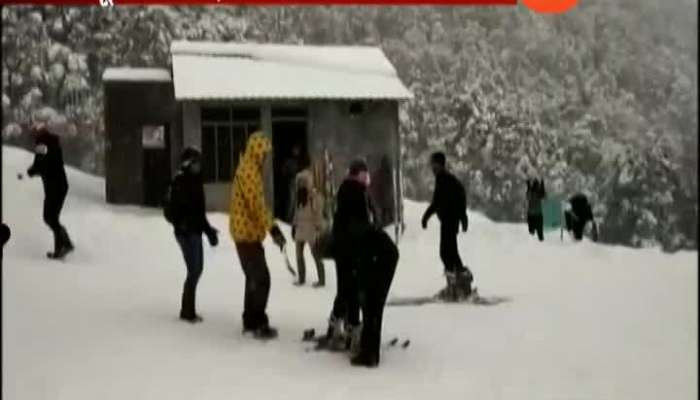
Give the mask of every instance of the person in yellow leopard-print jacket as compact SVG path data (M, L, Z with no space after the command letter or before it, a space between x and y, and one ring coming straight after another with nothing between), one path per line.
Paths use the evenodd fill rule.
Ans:
M230 232L235 243L242 268L246 278L243 319L243 333L253 333L255 338L266 339L277 337L277 330L269 325L266 309L270 288L270 276L266 261L262 242L269 231L275 243L281 248L285 245L286 241L265 204L263 178L262 174L265 158L272 148L270 141L262 132L256 132L249 137L245 151L236 170L232 186L229 224Z

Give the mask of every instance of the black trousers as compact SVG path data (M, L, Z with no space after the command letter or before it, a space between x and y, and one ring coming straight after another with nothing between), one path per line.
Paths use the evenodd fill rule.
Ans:
M463 272L468 269L463 265L458 249L457 238L459 228L458 223L446 222L448 223L442 222L440 230L440 256L446 272Z
M196 314L195 300L196 298L196 288L203 270L203 256L202 233L185 233L175 235L182 252L187 269L187 274L183 289L180 316L184 318L193 318Z
M529 214L527 218L528 228L530 235L537 233L538 241L544 241L543 232L543 214Z
M357 266L359 261L359 257L346 251L341 251L336 253L335 262L337 290L333 305L332 316L337 319L342 319L349 325L355 326L359 324L359 314L360 310L358 294L357 277Z
M242 317L244 330L253 330L270 325L266 312L266 308L269 296L270 288L270 276L264 253L264 248L260 242L237 242L236 246L240 262L246 279L245 284L244 309Z
M583 236L584 229L587 221L581 219L576 217L571 211L565 211L565 223L567 231L572 232L575 240L579 241L582 240Z
M306 276L306 265L304 256L305 242L296 242L296 255L298 275L298 279L300 283L304 283ZM310 248L317 270L318 282L325 285L325 269L318 248L315 243L310 243Z
M360 353L374 359L378 362L380 358L381 334L384 308L399 258L398 250L389 237L382 231L380 237L374 238L373 243L376 247L376 256L361 263L358 275L359 294L362 313L362 331L360 343Z
M45 197L43 211L43 220L48 225L52 232L54 237L54 252L57 252L65 246L72 246L72 244L66 230L60 223L60 216L66 197L67 192L63 191L62 192L49 194Z

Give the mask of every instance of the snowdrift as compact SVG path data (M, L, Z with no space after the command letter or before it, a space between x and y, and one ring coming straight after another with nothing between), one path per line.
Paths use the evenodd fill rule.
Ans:
M350 399L421 399L432 398L487 399L691 399L697 397L697 252L666 255L657 250L635 250L559 240L559 232L551 233L543 244L528 236L525 225L496 224L472 212L469 233L460 238L461 254L473 271L481 294L508 296L513 301L498 306L438 305L386 308L383 336L412 339L409 349L387 349L378 370L355 369L339 354L306 352L300 336L306 327L324 328L335 287L333 265L328 263L328 288L293 287L279 251L265 243L273 282L268 315L281 332L278 340L261 344L241 335L243 276L234 248L227 236L227 216L213 213L210 220L221 232L221 246L205 250L205 269L198 291L198 308L206 321L192 327L176 319L185 268L171 231L158 210L105 205L102 179L69 169L70 191L62 220L73 236L77 249L64 263L43 258L51 243L50 233L41 220L42 188L39 180L16 179L31 162L31 155L15 148L3 147L3 213L14 234L6 248L3 269L3 399ZM437 220L424 232L419 223L424 204L407 202L407 231L400 244L401 257L391 296L433 294L443 283L437 248Z

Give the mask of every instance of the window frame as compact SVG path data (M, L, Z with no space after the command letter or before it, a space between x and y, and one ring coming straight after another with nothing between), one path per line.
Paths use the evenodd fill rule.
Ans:
M213 176L203 176L204 183L211 184L226 183L231 182L235 173L233 169L236 168L240 159L240 155L245 149L240 149L237 155L235 152L235 146L237 142L235 132L242 128L245 136L243 143L247 142L248 137L262 126L262 107L256 106L246 106L227 104L229 105L213 105L201 106L199 111L200 115L200 131L203 137L205 128L212 128L214 137L212 154L203 154L203 157L214 157ZM220 173L219 144L219 128L227 129L229 137L229 151L231 155L230 164L231 177L223 178ZM204 118L205 109L226 109L228 113L228 121L218 120L208 120ZM253 108L257 112L258 116L257 120L247 116L236 120L237 108L241 114L252 113Z

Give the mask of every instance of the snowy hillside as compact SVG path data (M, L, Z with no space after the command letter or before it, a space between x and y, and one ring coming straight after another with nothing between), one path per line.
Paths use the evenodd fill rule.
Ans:
M178 321L177 314L185 268L170 229L158 211L105 205L102 180L69 170L71 188L63 219L78 248L64 263L45 260L44 255L51 245L51 236L41 220L41 181L16 178L32 162L30 154L5 146L3 157L3 213L14 234L5 251L3 270L3 399L42 399L402 399L692 399L697 397L697 253L663 254L656 250L641 250L561 242L556 232L543 245L528 237L525 226L496 224L472 212L469 234L460 238L462 254L472 269L481 293L512 297L512 302L489 308L461 305L387 308L383 336L411 338L410 348L386 350L378 370L355 369L339 354L305 352L299 337L306 327L324 328L334 290L334 274L329 263L329 287L322 290L294 287L278 252L266 242L273 283L268 314L280 331L280 339L264 344L241 336L243 275L234 249L227 235L227 217L219 213L210 218L223 235L220 247L205 250L205 270L199 287L198 307L205 320L195 327ZM418 228L423 204L408 203L407 228L391 296L433 294L443 282L437 250L437 223L433 220L427 232Z

